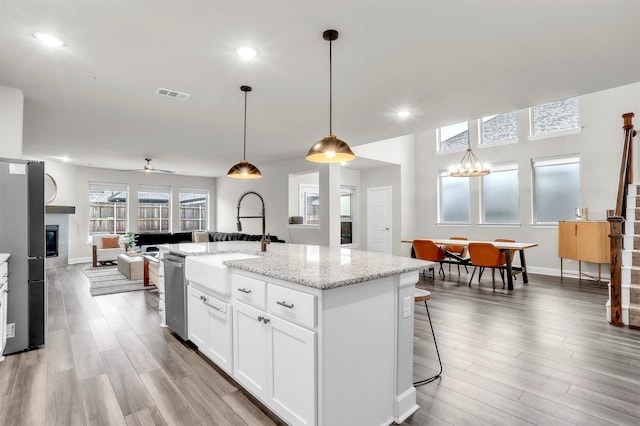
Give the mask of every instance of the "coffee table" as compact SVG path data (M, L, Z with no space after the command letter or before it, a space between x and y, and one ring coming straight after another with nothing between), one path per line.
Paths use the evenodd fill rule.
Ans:
M131 280L142 280L144 272L143 264L144 266L144 261L142 256L129 256L125 254L119 254L118 257L118 271L122 274L127 278Z

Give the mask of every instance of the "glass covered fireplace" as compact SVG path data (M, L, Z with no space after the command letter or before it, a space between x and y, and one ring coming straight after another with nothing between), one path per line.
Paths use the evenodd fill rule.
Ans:
M59 244L58 246L58 241L59 225L46 225L46 257L56 257L59 255L58 250Z

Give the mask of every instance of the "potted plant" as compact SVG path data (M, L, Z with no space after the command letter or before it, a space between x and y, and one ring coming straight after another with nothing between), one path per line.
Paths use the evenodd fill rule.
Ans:
M134 232L127 232L122 238L122 242L124 243L126 251L131 251L131 250L136 243L137 236L136 236Z

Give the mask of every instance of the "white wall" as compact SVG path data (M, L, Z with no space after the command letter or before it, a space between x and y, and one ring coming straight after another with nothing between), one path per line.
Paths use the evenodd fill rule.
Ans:
M0 157L20 159L22 155L23 123L24 95L21 90L4 86L0 86Z
M578 97L582 131L577 134L532 141L527 136L529 132L528 109L518 111L520 140L514 144L477 148L477 119L469 124L472 149L480 158L493 164L504 162L517 162L519 170L520 226L479 226L480 209L479 178L470 178L470 208L471 224L467 226L438 225L437 220L437 176L439 171L445 170L462 156L462 152L444 155L436 153L435 129L416 135L416 167L415 182L422 188L416 199L416 215L420 218L414 237L445 238L454 235L465 235L471 239L484 240L500 237L511 238L524 242L537 242L539 247L528 250L526 254L528 266L534 271L559 275L560 260L557 255L557 226L537 226L532 224L532 198L531 159L579 154L580 160L580 190L581 206L589 208L590 219L604 221L607 209L612 209L615 203L623 140L621 114L640 110L640 83ZM583 271L595 272L597 266L583 264ZM577 270L577 262L565 264L565 270ZM487 115L499 113L504 111L486 111Z
M138 172L123 172L107 169L76 166L64 163L47 160L45 164L45 170L57 181L58 191L56 198L49 205L72 206L76 207L76 213L69 216L69 263L89 261L91 254L91 249L87 244L88 238L88 182L100 182L126 184L129 188L128 229L134 232L137 230L137 199L138 185L149 185L170 187L172 191L172 199L177 200L180 189L203 189L209 191L209 225L210 229L215 223L216 200L215 179L207 178L154 173L150 174ZM177 207L172 211L171 226L172 232L178 232L179 227Z

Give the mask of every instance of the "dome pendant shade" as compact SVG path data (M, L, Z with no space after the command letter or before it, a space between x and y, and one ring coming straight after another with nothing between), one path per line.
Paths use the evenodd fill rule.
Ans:
M244 106L244 126L243 149L243 160L230 168L227 174L227 177L245 179L251 179L262 178L262 174L257 167L246 160L246 139L247 105L247 93L253 89L249 86L244 86L244 85L239 88L245 93Z
M348 144L334 136L332 130L332 42L338 38L339 32L331 29L323 32L323 39L329 41L329 80L330 84L329 103L329 131L330 135L325 137L320 141L316 143L310 148L306 157L308 161L323 163L335 163L351 161L355 159L355 155Z
M249 179L262 177L261 173L258 168L254 165L245 160L243 160L236 164L229 169L227 176L234 178Z
M306 159L310 161L324 163L330 163L350 161L355 159L355 155L347 143L339 139L333 135L329 135L324 138L312 146L308 152Z

